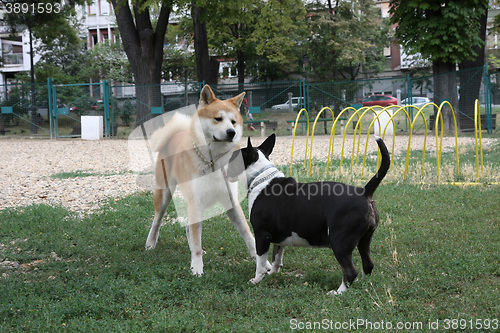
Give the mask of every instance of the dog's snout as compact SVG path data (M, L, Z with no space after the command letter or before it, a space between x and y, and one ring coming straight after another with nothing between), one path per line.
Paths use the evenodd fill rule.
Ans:
M235 137L236 133L237 132L233 129L228 129L226 132L226 133L228 137L228 138L233 139Z

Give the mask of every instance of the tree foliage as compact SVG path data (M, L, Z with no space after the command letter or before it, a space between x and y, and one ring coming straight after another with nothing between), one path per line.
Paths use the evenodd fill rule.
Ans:
M391 23L396 24L395 37L410 55L419 53L432 61L439 61L447 63L458 63L465 59L472 59L477 55L472 46L481 45L485 42L479 37L480 19L487 9L488 0L448 0L444 1L422 0L391 0Z
M123 47L120 43L112 43L108 41L102 43L98 43L86 54L85 65L82 69L82 75L88 78L98 78L110 81L123 82L132 82L132 74L130 66L125 54Z
M39 3L42 8L47 8L46 5L54 6L55 3L60 4L60 11L53 10L49 12L45 10L39 12L30 8L26 11L21 10L17 13L14 12L4 15L4 21L10 28L12 32L16 32L21 28L26 28L31 27L34 37L40 40L43 45L48 45L55 40L64 39L69 43L75 44L79 42L79 37L72 23L76 17L76 13L75 6L84 4L88 0L27 0L21 2L17 0L0 0L0 4L5 5L9 3L13 4L18 3L25 3L29 5L34 5L36 9Z
M425 0L391 0L391 22L397 25L395 31L395 37L409 55L421 53L423 57L431 60L435 77L434 84L434 102L438 104L447 99L453 106L457 120L459 106L458 101L456 68L457 64L484 57L481 49L484 45L484 34L486 14L488 7L488 0L446 0L441 1ZM445 130L451 130L453 126L450 110L445 109L443 114ZM468 113L474 112L470 107L462 111ZM461 103L461 105L472 105L472 103ZM475 96L480 91L476 88Z
M3 20L5 25L9 27L10 33L13 35L27 28L31 29L34 41L34 53L42 55L35 68L37 82L45 82L48 77L53 78L60 82L68 82L73 83L81 79L79 72L85 51L86 46L78 34L79 23L74 6L85 4L85 0L56 1L52 0L36 0L20 2L13 0L0 0L0 4L4 5L11 4L25 4L30 6L22 10L13 11L5 14ZM38 8L38 5L45 10L39 12L31 8ZM50 12L45 9L50 5L53 10ZM54 7L57 3L61 7Z
M238 80L241 84L245 79L247 70L250 70L254 77L261 79L279 79L296 69L299 53L297 52L300 41L298 37L304 26L305 10L301 0L276 0L262 1L244 0L236 1L214 1L205 12L207 25L209 44L212 53L237 60ZM265 70L272 67L282 69L279 71Z
M335 5L319 3L309 5L309 12L311 12L310 27L311 34L309 35L307 52L311 74L315 79L345 79L354 80L362 71L368 74L376 74L382 71L385 60L383 53L383 48L389 45L388 37L389 27L387 23L383 21L372 0L355 0L351 1L336 1Z

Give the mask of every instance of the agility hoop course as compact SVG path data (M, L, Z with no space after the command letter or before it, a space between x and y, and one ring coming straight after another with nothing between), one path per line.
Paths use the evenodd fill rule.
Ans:
M443 148L443 136L444 130L443 109L448 106L453 119L456 166L456 177L460 176L460 164L458 144L458 131L455 113L451 104L447 101L443 101L439 106L434 103L428 103L419 108L413 105L401 106L396 105L385 107L378 106L355 108L351 106L343 109L336 117L330 107L324 107L317 113L310 132L310 121L308 111L304 108L299 111L293 129L289 174L292 175L296 131L302 115L305 115L307 125L306 134L306 144L304 160L304 169L308 164L308 176L312 174L312 167L314 136L317 123L325 111L330 112L332 119L326 169L326 175L328 175L333 154L335 140L336 126L340 120L342 126L341 130L342 142L340 156L339 173L342 173L342 168L346 143L347 129L351 123L354 128L350 168L350 172L352 176L354 166L358 164L361 138L361 120L368 114L373 114L374 118L370 123L366 132L366 140L362 163L361 178L363 178L367 154L368 144L372 128L379 129L378 134L384 140L387 133L392 133L392 148L391 169L394 164L396 133L396 125L394 120L398 113L403 112L409 126L408 144L404 166L403 181L407 180L411 151L412 136L418 119L422 119L424 131L422 154L421 173L424 174L425 159L428 131L428 123L423 112L426 107L431 106L437 110L434 126L436 149L436 156L437 182L441 184L441 160ZM476 99L474 114L474 132L476 183L449 182L454 185L475 184L480 184L480 179L484 174L484 170L482 136L479 101ZM413 119L408 111L410 108L418 110ZM377 168L380 164L380 153L377 152ZM381 122L381 117L385 117L384 122ZM353 113L347 118L345 117L351 112ZM344 128L344 119L347 121ZM309 135L311 136L309 145Z

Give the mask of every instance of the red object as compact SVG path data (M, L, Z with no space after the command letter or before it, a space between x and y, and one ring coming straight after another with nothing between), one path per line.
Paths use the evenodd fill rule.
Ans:
M384 107L392 105L397 105L397 99L389 95L375 94L377 95L371 95L367 97L362 100L362 107L380 106Z

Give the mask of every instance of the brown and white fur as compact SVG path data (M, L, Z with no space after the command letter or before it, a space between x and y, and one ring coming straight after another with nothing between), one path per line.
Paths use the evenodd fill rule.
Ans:
M155 169L156 188L154 194L155 216L146 243L146 250L153 250L157 243L161 222L177 186L186 200L188 209L188 221L186 231L191 254L191 265L192 275L203 275L202 225L205 210L218 202L224 206L230 219L243 238L253 258L256 258L255 241L237 198L237 184L227 183L220 168L226 168L231 154L239 145L243 131L243 120L239 111L245 92L226 100L216 98L211 88L206 84L200 94L199 105L195 114L191 117L178 113L163 127L152 134L151 141L151 148L158 153Z

